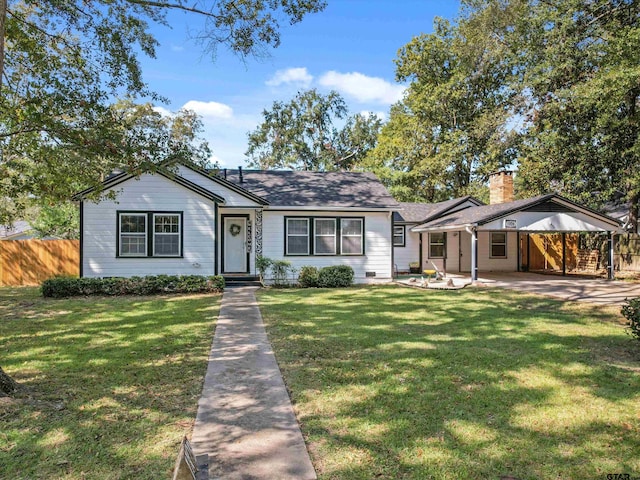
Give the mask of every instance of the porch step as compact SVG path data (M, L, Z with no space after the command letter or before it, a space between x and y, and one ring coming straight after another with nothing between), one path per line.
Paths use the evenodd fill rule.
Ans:
M227 287L238 286L256 286L260 287L261 285L260 281L258 276L250 275L229 275L225 274L227 275L223 275Z

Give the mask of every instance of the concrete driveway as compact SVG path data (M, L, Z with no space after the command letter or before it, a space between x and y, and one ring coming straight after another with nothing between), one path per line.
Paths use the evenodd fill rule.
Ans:
M478 281L479 285L505 288L551 296L567 300L587 302L604 305L622 305L626 298L640 297L640 283L636 282L586 278L587 277L546 275L531 273L485 273L481 272Z

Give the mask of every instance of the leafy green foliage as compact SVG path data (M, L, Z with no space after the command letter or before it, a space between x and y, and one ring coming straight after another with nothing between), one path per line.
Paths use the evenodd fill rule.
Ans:
M273 278L273 282L274 286L281 287L289 285L289 275L295 273L295 269L292 265L290 261L286 260L276 260L271 262L271 267Z
M301 287L306 288L318 287L319 283L319 273L317 267L313 266L302 266L299 273L298 278L298 282Z
M318 286L322 288L342 288L351 286L353 284L354 274L353 268L347 265L340 265L336 266L329 266L321 268L318 274Z
M389 122L383 127L378 143L365 162L387 185L399 201L438 201L469 194L476 194L488 178L488 174L512 162L514 154L514 137L505 127L509 114L510 91L503 86L506 74L503 68L500 51L495 40L481 37L464 25L452 25L447 20L436 19L433 33L420 35L400 49L396 63L396 77L399 82L411 81L405 98L392 108Z
M254 131L249 133L247 154L251 166L267 169L287 168L305 170L323 171L340 169L349 170L355 168L376 143L376 138L382 122L374 114L366 116L359 114L349 117L345 101L335 90L325 95L313 89L299 93L288 103L275 101L270 110L263 110L264 121ZM346 122L341 130L333 124L342 119Z
M264 54L267 47L277 47L280 42L280 21L300 22L306 14L323 10L324 0L249 0L245 1L225 0L206 3L201 7L183 0L166 3L143 0L47 0L40 2L11 0L0 3L0 223L5 224L20 216L32 197L46 204L68 199L71 193L89 187L98 187L105 176L117 169L136 174L152 167L166 158L178 156L196 163L209 161L209 147L196 136L201 128L200 120L191 112L181 112L167 119L153 111L150 104L136 105L141 99L162 100L159 96L149 91L142 77L138 55L153 57L159 41L150 33L152 23L167 26L166 16L169 11L180 11L204 22L197 37L206 51L214 54L217 45L225 45L242 56ZM113 98L127 98L122 102L112 106Z
M621 312L628 321L628 333L640 342L640 297L637 298L631 299L626 301L621 310Z
M273 260L267 257L262 256L258 256L255 261L257 271L258 270L261 281L262 283L266 277L267 272L273 263Z
M63 202L57 205L48 205L36 206L35 210L28 212L26 217L30 224L36 232L38 237L42 238L47 237L56 237L66 239L79 239L79 209L77 205L71 202Z
M225 284L223 276L206 276L190 275L178 276L161 275L157 276L135 277L124 278L120 277L102 278L80 278L58 277L46 280L41 285L43 296L57 298L77 296L100 295L114 296L119 295L147 295L171 293L198 293L221 292L224 288Z

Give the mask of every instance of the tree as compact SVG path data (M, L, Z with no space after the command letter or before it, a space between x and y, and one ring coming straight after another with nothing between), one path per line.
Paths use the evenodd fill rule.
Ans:
M632 221L637 228L637 215L640 192L640 3L633 0L547 0L543 2L528 0L468 0L467 21L473 23L489 37L499 38L503 46L507 87L518 92L513 105L523 123L519 156L518 186L523 194L536 194L552 190L597 208L621 190L629 202ZM493 17L504 19L501 23L486 21L486 14L493 11Z
M79 239L79 209L73 202L65 202L57 205L44 205L35 207L35 212L27 213L26 217L39 238L50 237L57 237L65 239Z
M325 96L314 89L303 92L299 92L290 102L275 101L270 110L263 110L264 121L252 132L248 134L249 146L246 153L251 166L266 169L286 168L318 171L354 169L374 145L382 122L374 115L363 115L359 114L349 117L345 100L334 90ZM344 126L339 129L335 124L344 120Z
M324 8L324 0L260 0L203 2L135 0L98 0L91 2L80 0L0 0L0 223L7 223L25 210L29 198L41 199L44 204L53 203L68 197L70 185L97 186L103 176L116 169L135 171L153 166L159 159L148 155L158 149L148 142L157 139L146 129L143 136L123 134L129 119L110 105L115 98L160 100L144 83L138 59L139 54L153 57L158 43L149 31L151 23L167 25L167 12L180 11L202 20L204 25L197 38L207 52L214 54L217 45L225 45L240 56L263 55L268 47L276 47L280 42L279 27L281 20L297 23L308 13L316 12ZM128 144L118 143L126 137Z
M365 162L378 173L400 200L436 201L463 195L477 193L491 172L513 161L515 137L506 126L506 119L510 116L509 101L512 92L504 87L505 75L499 50L492 38L483 38L472 28L463 23L455 25L446 20L436 18L433 34L417 36L401 49L396 60L396 79L401 82L410 81L407 93L399 105L392 108L389 122L384 128L377 147Z

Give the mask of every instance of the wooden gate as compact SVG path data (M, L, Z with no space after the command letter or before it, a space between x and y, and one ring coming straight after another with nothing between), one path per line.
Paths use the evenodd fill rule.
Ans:
M561 233L551 234L530 234L528 243L529 251L527 255L527 236L522 234L521 238L522 244L523 264L526 265L526 258L529 262L528 267L530 271L548 270L549 271L563 271L563 246ZM565 259L566 270L571 271L577 269L578 257L578 234L572 233L566 234Z
M79 240L40 240L30 239L28 240L14 240L0 241L0 286L38 285L44 280L58 275L79 276Z

